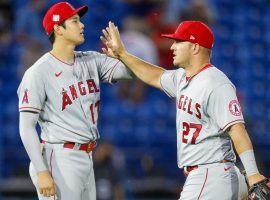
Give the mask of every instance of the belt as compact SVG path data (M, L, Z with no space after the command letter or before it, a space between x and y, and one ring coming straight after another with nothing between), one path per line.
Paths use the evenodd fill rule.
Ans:
M63 143L63 147L66 148L79 150L86 151L84 152L88 153L92 151L93 151L97 144L95 140L94 142L91 142L82 144L71 142L67 142ZM46 142L47 141L43 141L42 139L42 143L45 144Z
M184 174L186 177L189 173L190 172L198 168L199 166L200 165L196 165L192 166L185 166L184 169ZM218 163L222 163L233 162L229 160L224 160L226 159L216 162Z

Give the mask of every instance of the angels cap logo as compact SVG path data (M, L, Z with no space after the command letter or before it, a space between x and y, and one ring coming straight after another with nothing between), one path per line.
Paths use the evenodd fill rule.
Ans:
M190 37L191 40L195 40L195 38L192 34Z
M55 15L57 14L53 15L53 21L56 22L60 21L60 15Z
M236 100L232 100L229 104L229 109L231 113L235 116L240 116L242 113L241 107L238 101Z

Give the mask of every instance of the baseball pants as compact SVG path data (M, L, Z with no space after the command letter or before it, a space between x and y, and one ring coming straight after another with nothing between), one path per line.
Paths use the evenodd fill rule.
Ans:
M217 200L215 199L224 200L239 200L246 199L248 190L244 175L241 174L239 170L234 163L228 162L226 163L215 163L211 164L201 165L196 169L191 171L188 175L182 191L179 200Z
M65 148L64 149L63 144L53 144L45 143L42 151L43 153L43 158L47 166L48 171L52 174L53 179L56 185L57 191L56 195L51 197L45 197L39 194L38 189L37 190L39 200L96 200L96 191L93 166L92 153L93 152L87 153L84 151ZM31 162L30 164L29 170L32 181L37 189L37 174Z

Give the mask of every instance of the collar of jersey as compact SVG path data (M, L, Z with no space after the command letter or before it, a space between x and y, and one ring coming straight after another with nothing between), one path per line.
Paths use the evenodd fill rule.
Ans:
M74 53L73 63L68 63L61 60L54 55L50 52L48 53L54 57L54 58L63 63L69 66L73 66L75 62L75 55Z
M212 64L208 63L205 64L201 67L199 71L192 76L190 77L186 77L186 81L188 81L192 78L194 77L201 72L208 68L212 66Z

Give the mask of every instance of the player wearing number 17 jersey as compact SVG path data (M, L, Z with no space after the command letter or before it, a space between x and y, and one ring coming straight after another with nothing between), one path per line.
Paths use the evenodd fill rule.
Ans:
M95 184L91 151L95 148L96 140L100 137L97 129L97 125L100 106L100 82L112 83L120 79L133 79L132 73L120 61L96 52L78 52L74 50L76 46L84 42L84 24L80 21L80 17L84 15L88 8L85 6L75 9L68 2L61 2L52 6L47 12L43 20L43 26L52 43L52 50L44 55L32 66L26 71L18 90L20 118L20 134L25 147L31 160L30 173L33 182L38 192L39 199L78 200L96 200ZM38 136L35 129L38 120L41 130L41 136L43 149L41 150Z
M104 28L101 39L107 48L103 48L104 53L108 55L119 59L127 65L136 75L139 78L146 83L162 90L169 96L176 100L176 113L178 166L183 169L187 178L180 196L180 200L191 200L206 199L217 200L229 200L246 199L247 193L247 187L244 177L235 165L235 154L233 148L233 144L246 170L248 182L251 185L266 178L258 172L254 156L252 145L244 126L244 121L241 109L236 94L236 90L234 86L224 73L211 64L210 61L214 39L213 33L209 27L203 23L198 21L183 21L178 27L174 34L167 34L162 36L175 40L171 47L174 55L174 65L180 68L176 70L164 70L164 69L145 62L128 53L125 49L121 41L118 29L114 24L110 22L106 30Z

